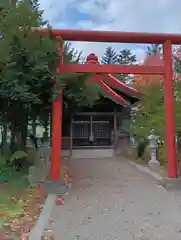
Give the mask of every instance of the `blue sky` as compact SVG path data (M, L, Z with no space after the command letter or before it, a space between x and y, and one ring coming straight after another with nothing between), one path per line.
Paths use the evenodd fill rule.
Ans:
M53 27L58 28L84 29L105 30L109 31L113 30L118 31L161 32L174 33L181 33L181 0L40 0L40 5L44 12L44 16L50 23ZM111 45L117 50L123 47L130 47L134 53L136 53L138 60L142 59L144 55L144 47L140 45L125 45L101 43L90 43L74 42L73 46L79 50L83 51L85 56L90 53L93 52L101 56L107 46Z

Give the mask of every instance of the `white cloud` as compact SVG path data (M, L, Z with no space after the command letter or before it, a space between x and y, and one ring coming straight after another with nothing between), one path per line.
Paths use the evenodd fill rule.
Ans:
M137 61L141 63L142 63L145 57L145 51L141 48L134 48L136 49L132 49L132 51L137 57Z
M75 4L76 0L62 0L64 1L56 0L39 0L41 9L44 10L44 18L50 22L53 26L54 27L65 28L67 27L67 23L65 20L67 17L67 11L70 6L75 6Z
M86 29L119 31L150 32L156 32L179 33L181 32L181 16L180 12L181 6L181 0L154 0L150 1L146 0L61 0L40 0L41 7L45 10L45 18L49 20L53 27L68 28L75 28ZM90 43L81 43L77 42L73 45L78 49L83 51L86 56L89 52L94 52L100 55L103 53L108 44ZM132 50L137 53L138 59L143 58L144 50L137 45L132 47ZM77 21L78 16L76 16L76 21L70 23L70 19L74 20L74 11L76 15L79 13L80 17ZM75 10L69 13L70 8ZM87 16L87 18L82 18L82 15ZM114 46L116 45L112 44L110 45Z
M142 0L90 0L82 1L78 0L75 6L80 11L89 15L91 20L95 23L96 29L102 29L126 31L133 31L156 32L180 32L181 28L180 22L181 18L180 12L181 6L181 0L154 0L150 1Z

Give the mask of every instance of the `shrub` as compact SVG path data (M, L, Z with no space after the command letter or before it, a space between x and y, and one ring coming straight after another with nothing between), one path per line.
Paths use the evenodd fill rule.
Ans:
M137 157L138 159L142 159L144 155L145 151L146 148L149 142L150 141L146 138L143 138L139 143L138 141L137 150Z
M166 160L166 154L165 149L166 151L165 146L166 145L160 144L159 143L158 149L158 153L157 151L158 155L157 153L158 159L158 161L161 163L159 164L163 166L165 164Z

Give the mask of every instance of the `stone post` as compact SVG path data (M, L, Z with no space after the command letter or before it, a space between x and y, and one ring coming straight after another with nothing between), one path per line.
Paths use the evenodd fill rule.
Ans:
M158 138L157 136L152 134L153 135L148 136L149 142L150 152L150 156L151 158L148 164L148 166L149 166L151 170L158 172L159 172L160 168L160 164L158 160L157 159L157 149L158 145L157 142Z

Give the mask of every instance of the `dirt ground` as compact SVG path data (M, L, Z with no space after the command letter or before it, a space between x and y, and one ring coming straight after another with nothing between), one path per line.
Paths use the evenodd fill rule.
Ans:
M47 229L52 229L56 240L134 240L181 240L181 193L169 192L145 174L139 172L127 162L121 159L81 159L81 160L71 160L71 168L73 172L73 187L69 194L65 197L65 205L61 206L55 206L52 213L52 218L54 223L47 227Z
M43 206L44 201L46 196L42 188L35 189L27 188L11 189L11 191L7 188L11 188L6 184L0 184L1 193L6 193L6 196L0 198L0 224L1 222L0 231L0 240L25 240L28 233L35 223L38 217Z

